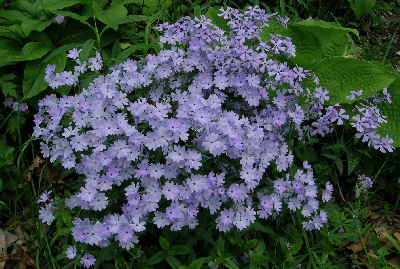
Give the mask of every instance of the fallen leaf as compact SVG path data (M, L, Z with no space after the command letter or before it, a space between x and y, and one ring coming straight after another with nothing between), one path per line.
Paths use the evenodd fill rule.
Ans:
M385 227L378 227L373 230L376 232L379 241L388 249L394 248L391 242L384 236L384 233L387 233L387 229L386 231Z
M393 234L397 239L400 243L400 233L398 232L394 232Z
M348 249L353 251L354 254L355 252L355 254L363 250L363 246L361 242L359 243L353 243L346 247Z
M398 256L397 256L389 260L390 263L396 268L400 267L400 255Z
M364 250L364 248L363 244L360 239L360 242L350 244L350 245L346 247L347 249L352 250L355 254L363 250ZM367 242L369 234L369 232L367 232L363 237L363 241L366 242Z

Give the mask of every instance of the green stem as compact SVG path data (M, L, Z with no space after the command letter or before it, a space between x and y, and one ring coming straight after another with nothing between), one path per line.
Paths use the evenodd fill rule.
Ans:
M363 235L360 228L359 221L360 220L356 219L357 227L357 232L359 233L361 242L362 242L363 247L366 254L368 260L371 265L371 261L370 258L368 254L368 251L365 244L364 240Z
M392 37L386 50L384 57L382 61L383 64L385 64L387 57L388 54L390 49L395 37L397 32L400 25L400 24L398 24L395 31L394 32Z
M97 26L96 22L96 18L94 16L94 23L95 25L94 30L96 37L96 43L99 51L101 54L101 49L100 36Z

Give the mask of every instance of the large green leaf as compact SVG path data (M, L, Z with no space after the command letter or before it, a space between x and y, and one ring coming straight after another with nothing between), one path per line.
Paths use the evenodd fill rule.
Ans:
M261 35L261 39L265 41L270 39L270 34L278 34L292 38L293 43L296 47L296 57L291 61L294 63L308 69L321 60L327 58L334 56L343 56L350 43L350 38L348 33L353 33L358 37L358 31L350 28L344 28L337 24L329 22L326 22L309 18L309 19L290 24L286 28L281 24L272 20L268 22L269 26L265 27Z
M376 0L348 0L350 4L350 6L354 12L357 19L359 19L364 16L368 14L371 9L376 5Z
M79 3L86 3L90 1L88 0L43 0L43 7L48 10L56 10L61 9L72 6Z
M385 68L380 65L375 64L358 59L342 57L334 57L325 59L316 64L312 70L320 80L320 86L330 91L330 97L329 104L344 103L349 103L354 102L346 99L346 96L350 95L349 91L354 91L363 90L363 97L367 97L386 87L389 87L391 84L398 76L392 73L388 72Z
M58 48L53 50L42 62L46 62L50 60L55 56L67 51L68 50L70 50L74 48L82 47L83 44L81 43L71 43L58 47Z
M268 26L264 27L262 32L260 36L263 41L269 41L271 38L270 34L278 34L283 36L290 37L292 41L296 48L296 57L290 60L295 64L299 65L305 68L309 68L322 59L322 49L320 44L317 38L311 33L300 28L295 25L289 25L287 29L280 23L276 21L272 20L268 22Z
M66 52L59 54L54 57L46 63L42 63L39 60L35 61L28 62L25 67L24 74L23 85L23 89L24 99L27 99L37 95L46 89L48 85L44 79L45 75L45 69L48 64L56 64L56 72L60 72L64 70L66 62Z
M14 55L9 56L8 59L10 61L27 61L34 60L40 58L46 54L51 48L48 44L44 44L40 42L28 42L22 49L21 54L16 56Z
M7 19L9 22L10 23L20 23L27 20L31 19L29 16L22 12L18 10L4 9L0 9L0 17Z
M323 51L320 43L316 37L311 32L305 31L293 25L289 27L290 32L290 36L296 48L296 57L292 61L296 64L305 68L309 68L319 61L323 58Z
M350 39L348 33L352 33L359 37L358 31L354 29L341 27L341 26L335 23L330 22L326 22L319 20L315 20L310 18L292 25L295 32L297 28L307 32L308 32L314 35L318 40L320 44L322 51L322 58L328 58L334 56L342 56L348 47ZM305 35L303 38L307 38Z
M20 44L17 42L13 40L5 39L0 38L0 59L1 59L0 63L0 67L12 64L16 61L9 59L9 56L16 56L19 54L20 48Z
M49 26L52 22L52 20L40 21L42 20L26 20L21 23L21 26L22 30L27 37L32 31L42 31Z
M398 147L400 146L400 78L397 78L388 88L388 92L391 94L392 104L386 103L380 103L379 107L381 114L386 116L387 123L381 125L377 132L384 136L387 134L394 140L393 146Z
M103 10L97 1L93 1L93 9L95 13L97 19L98 19L108 26L116 30L118 29L118 25L129 22L128 18L127 17L127 9L121 4L114 4L114 3L107 9Z

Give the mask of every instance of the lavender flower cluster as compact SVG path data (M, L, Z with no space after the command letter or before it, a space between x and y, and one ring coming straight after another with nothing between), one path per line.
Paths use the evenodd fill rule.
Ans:
M356 138L362 138L362 142L368 142L368 145L375 148L380 150L383 153L389 152L393 152L393 148L392 144L394 141L387 135L383 137L375 131L383 124L387 122L386 117L387 116L381 115L380 111L377 105L382 102L392 103L391 96L389 92L388 94L387 88L384 88L382 93L378 93L367 98L364 98L358 102L355 106L353 110L354 115L350 124L353 127L357 130ZM353 100L359 97L363 94L363 90L357 91L350 91L351 95L346 97L349 100Z
M324 102L329 99L328 91L321 88L304 89L302 85L305 80L319 82L314 75L298 66L293 68L281 59L295 56L295 47L289 38L271 34L270 41L262 41L258 35L271 19L286 25L287 20L275 14L268 14L258 7L250 7L242 13L233 8L221 9L221 15L226 21L231 31L223 31L204 16L193 19L185 17L173 24L165 23L156 28L164 33L160 39L165 48L157 55L150 55L138 61L130 59L99 76L79 94L59 98L52 94L39 102L39 112L35 117L34 136L42 138L41 152L53 162L59 160L66 169L75 168L76 172L85 176L85 184L65 201L67 208L104 212L103 219L75 218L72 234L75 241L93 246L107 247L112 239L128 250L138 243L138 236L150 222L160 228L167 227L175 231L187 226L192 229L199 225L198 218L200 210L207 210L215 216L217 229L226 232L234 228L242 230L250 226L258 218L274 218L286 210L300 213L306 230L320 229L327 220L327 215L320 207L320 201L329 202L334 187L328 182L320 191L316 183L311 165L304 161L302 168L296 169L291 146L294 141L316 135L325 135L332 132L334 125L340 125L350 118L343 110L333 106L325 107ZM76 85L80 74L88 70L100 70L102 66L100 54L82 63L79 59L80 51L73 49L67 56L77 62L76 70L54 74L54 65L46 68L46 81L54 88L64 85ZM41 210L42 220L50 224L53 219L45 212L55 210L49 201ZM81 261L87 268L95 263L95 258L86 252ZM73 259L78 255L75 245L67 249L68 258ZM124 192L124 201L115 201L112 194ZM282 175L277 179L271 178L271 170ZM306 100L300 106L299 99Z
M25 103L20 103L17 101L16 101L11 97L7 98L6 98L3 103L5 107L13 107L11 108L15 111L26 112L28 111L28 105Z

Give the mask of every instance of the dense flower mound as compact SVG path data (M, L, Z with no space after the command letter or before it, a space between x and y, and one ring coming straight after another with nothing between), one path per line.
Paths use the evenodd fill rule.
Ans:
M146 229L146 225L153 222L158 228L168 227L172 230L179 230L186 226L194 229L198 224L199 210L206 210L215 216L217 229L225 232L235 227L241 230L248 227L258 218L276 217L285 210L297 211L302 215L304 227L308 230L319 229L327 220L326 213L320 209L320 202L330 201L333 188L329 182L319 191L311 167L306 161L301 168L296 168L291 148L293 142L332 132L334 125L341 125L350 118L344 110L334 106L324 107L324 102L329 99L327 90L320 88L309 89L302 86L306 81L318 85L318 79L311 73L299 67L291 67L284 60L295 55L295 47L289 38L271 34L270 41L262 41L259 36L270 20L276 20L284 25L287 21L275 14L267 14L257 7L251 7L242 13L230 7L220 12L231 31L224 31L203 16L193 19L186 16L174 24L164 24L156 28L164 33L161 38L164 48L158 55L149 55L140 61L128 60L99 76L79 94L59 98L52 94L39 102L39 112L35 117L34 135L43 139L41 146L43 155L53 161L59 160L65 168L73 168L85 177L85 184L65 201L68 208L81 208L80 217L91 210L104 213L101 219L75 218L72 233L76 242L105 247L113 240L129 250L138 242L138 235ZM67 56L77 62L76 70L54 74L54 65L46 69L46 79L51 87L56 88L63 85L75 85L83 72L102 69L100 54L84 63L79 60L79 50L73 49ZM49 224L54 220L52 214L55 208L50 201L41 210L41 219ZM87 267L94 263L93 256L86 253L81 262ZM68 258L75 258L78 250L72 245L67 252ZM281 177L270 178L278 173Z

